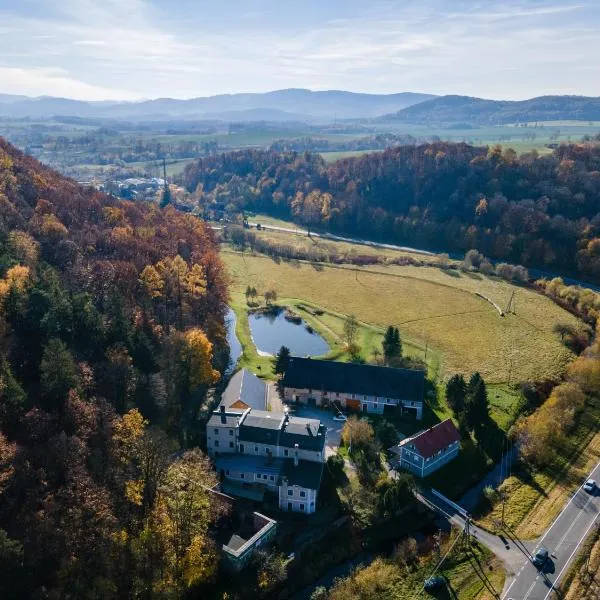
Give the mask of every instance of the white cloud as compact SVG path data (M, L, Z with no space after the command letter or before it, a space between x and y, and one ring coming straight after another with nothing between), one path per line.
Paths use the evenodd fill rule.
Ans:
M70 78L58 69L29 69L5 67L0 67L0 79L4 93L18 93L33 96L48 95L79 99L91 99L106 100L110 99L121 100L130 100L136 97L131 93L120 90L101 87L92 85Z
M83 98L108 97L120 98L169 96L180 97L242 91L264 91L281 87L344 88L367 91L421 91L504 97L521 97L562 92L600 95L599 66L600 16L586 4L512 0L499 6L491 1L423 0L416 2L380 0L360 4L345 0L334 19L321 19L318 0L306 0L306 20L278 25L266 6L276 0L263 0L259 10L226 13L221 5L212 8L217 25L206 25L209 6L204 1L178 9L176 0L172 0L167 10L147 0L61 0L38 0L55 10L51 17L1 11L0 67L13 74L2 81L2 91L17 93L50 93Z

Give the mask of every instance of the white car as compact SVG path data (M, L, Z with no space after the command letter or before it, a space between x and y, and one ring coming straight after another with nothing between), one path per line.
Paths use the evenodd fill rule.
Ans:
M594 493L597 486L596 481L592 479L589 479L584 483L583 488L588 493L592 494Z
M333 418L334 421L339 421L343 422L347 421L347 417L345 415L341 414L337 415L336 414Z

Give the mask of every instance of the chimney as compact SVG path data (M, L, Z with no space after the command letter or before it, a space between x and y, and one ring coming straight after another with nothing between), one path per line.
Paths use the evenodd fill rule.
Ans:
M296 466L296 468L299 464L298 451L299 446L298 443L295 443L294 446L295 451L294 452L294 466Z

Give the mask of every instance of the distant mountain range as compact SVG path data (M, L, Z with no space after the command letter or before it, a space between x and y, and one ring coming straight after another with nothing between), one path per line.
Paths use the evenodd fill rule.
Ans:
M163 98L133 102L119 102L113 101L89 102L46 96L33 98L25 96L0 94L0 117L22 118L77 117L90 119L153 120L201 120L235 122L328 122L352 119L383 123L453 127L458 126L474 127L539 121L566 120L600 121L600 98L577 96L543 96L522 101L490 100L473 97L453 95L438 96L408 92L393 94L369 94L335 90L327 91L313 91L305 89L288 89L264 93L244 93L195 98L186 100Z
M427 100L394 113L380 117L381 121L394 122L415 125L435 125L439 126L466 125L473 126L500 125L539 121L572 120L595 121L600 120L600 97L566 96L543 96L521 101L507 101L489 100L473 97L453 95L447 95Z
M338 91L314 91L303 89L287 89L264 93L246 93L221 95L183 100L164 98L134 102L89 102L51 97L32 98L21 96L0 95L0 116L13 117L33 117L70 116L127 119L155 119L178 118L221 120L230 121L235 120L258 121L263 120L284 121L298 121L372 118L389 113L393 113L412 105L436 97L431 95L407 92L403 93L379 95Z

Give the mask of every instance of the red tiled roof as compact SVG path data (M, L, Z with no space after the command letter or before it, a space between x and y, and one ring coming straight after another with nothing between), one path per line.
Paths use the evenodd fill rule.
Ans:
M460 434L451 419L448 419L419 434L410 440L410 443L414 444L419 454L425 458L429 458L439 451L447 447L451 444L460 440Z

